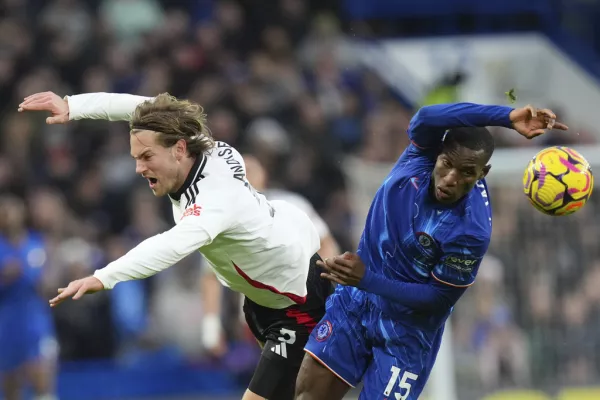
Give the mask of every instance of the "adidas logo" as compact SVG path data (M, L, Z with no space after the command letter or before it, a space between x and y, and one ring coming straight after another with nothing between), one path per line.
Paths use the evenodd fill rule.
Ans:
M285 342L280 343L282 344L278 344L272 347L271 346L271 351L283 357L283 358L287 358L287 351Z

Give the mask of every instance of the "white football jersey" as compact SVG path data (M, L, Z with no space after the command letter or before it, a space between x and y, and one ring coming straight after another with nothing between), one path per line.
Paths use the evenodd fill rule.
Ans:
M248 183L243 159L237 150L223 142L218 142L210 152L197 159L183 187L176 193L170 195L176 226L166 232L147 239L125 255L94 274L108 290L119 282L148 277L173 265L194 251L199 250L207 260L221 283L263 306L278 309L305 302L307 293L306 281L311 257L318 251L320 244L319 233L305 212L284 201L269 201ZM70 119L128 119L137 104L148 99L137 96L97 93L69 97Z

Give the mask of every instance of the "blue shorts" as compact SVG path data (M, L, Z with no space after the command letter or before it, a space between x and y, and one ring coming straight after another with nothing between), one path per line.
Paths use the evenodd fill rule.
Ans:
M359 399L386 399L416 400L423 390L436 358L443 332L443 327L433 332L425 332L408 325L404 325L382 313L368 298L367 293L355 288L338 286L334 294L329 297L326 308L326 314L313 331L304 350L350 386L354 387L363 380L364 386Z

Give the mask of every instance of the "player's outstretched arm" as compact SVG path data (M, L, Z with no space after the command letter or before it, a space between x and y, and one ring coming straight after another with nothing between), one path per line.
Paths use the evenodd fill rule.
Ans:
M62 98L52 92L42 92L27 96L19 106L18 112L31 111L43 111L51 113L51 116L45 121L49 124L64 124L72 120L90 119L116 121L129 121L137 106L143 102L153 98L127 94L105 93L91 93L68 96Z
M422 107L412 118L409 127L408 134L413 143L419 147L425 148L437 146L441 141L443 136L448 129L460 127L475 127L498 126L514 129L524 136L530 139L542 134L548 129L557 129L564 130L568 129L565 125L556 121L556 115L549 109L537 109L531 106L515 109L506 106L490 105L483 105L471 103L455 103L453 104L442 104Z
M117 283L130 280L143 279L154 275L159 272L168 268L212 240L211 236L205 229L190 218L166 232L150 237L131 250L125 255L109 264L104 268L96 271L93 276L71 282L67 287L58 289L58 296L50 300L50 305L54 307L71 297L76 300L86 294L94 293L106 289L112 289Z
M410 283L388 279L384 276L368 270L358 255L348 252L343 255L331 258L319 263L326 271L321 276L339 284L357 287L368 292L382 296L390 301L399 303L412 309L424 312L447 309L454 305L473 281L454 284L436 279L426 283Z

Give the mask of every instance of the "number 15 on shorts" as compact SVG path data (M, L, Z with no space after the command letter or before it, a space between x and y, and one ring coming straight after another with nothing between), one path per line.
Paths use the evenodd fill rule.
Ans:
M395 400L405 400L409 397L412 386L411 382L413 382L418 379L418 375L405 370L398 384L399 392L394 392L394 396ZM384 391L385 397L390 396L397 383L401 373L401 369L395 366L391 366L391 371L392 375Z

